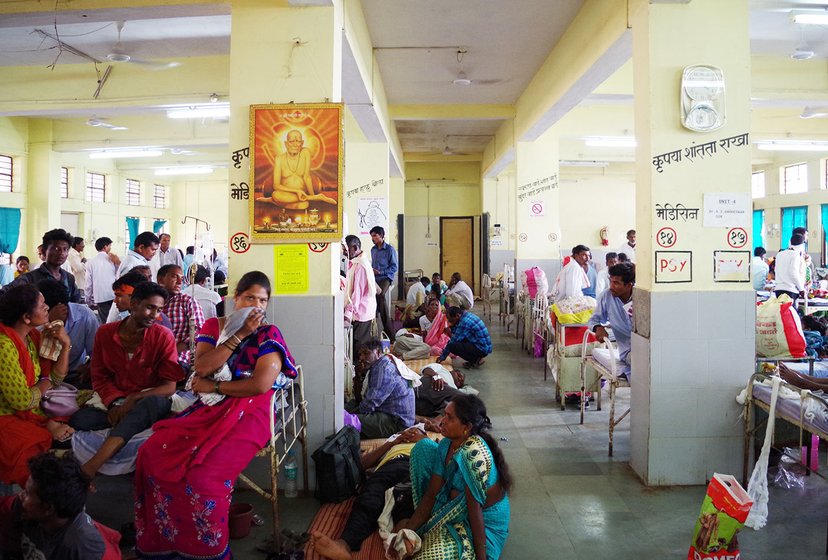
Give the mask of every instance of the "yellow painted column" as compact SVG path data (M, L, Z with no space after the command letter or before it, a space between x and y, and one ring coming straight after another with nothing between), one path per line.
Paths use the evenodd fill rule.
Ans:
M551 285L560 267L561 253L559 215L558 138L554 129L550 129L533 142L518 142L516 147L515 206L514 229L516 236L516 274L518 278L523 271L535 265L544 270Z
M52 149L52 121L48 119L29 119L29 134L26 191L25 219L28 247L19 246L18 251L29 256L32 261L33 268L39 265L35 251L46 231L60 227L61 200L60 195L60 165ZM75 235L83 235L78 232L69 232Z
M742 450L740 407L733 401L753 370L755 297L750 284L751 150L747 134L750 128L750 62L747 0L696 0L688 4L642 4L632 15L637 173L636 184L637 280L633 303L635 328L632 342L631 465L649 485L702 484L716 472L740 472ZM689 72L682 88L682 74L693 65L711 65L721 70L725 93L706 103L705 99L721 85L714 70ZM694 131L683 126L682 103L694 126L713 126L714 130Z
M259 104L340 102L341 98L342 15L340 2L334 2L334 6L290 8L286 3L267 0L233 0L230 63L230 142L228 187L225 200L228 210L230 236L237 232L251 233L248 200L230 199L230 186L250 182L249 157L242 158L240 167L235 167L231 154L249 146L249 105ZM259 270L268 273L274 289L266 317L280 328L296 361L304 367L304 388L309 410L308 449L313 450L329 435L342 425L344 344L343 323L343 305L339 276L339 244L309 246L307 242L286 244L255 243L244 253L231 253L229 261L230 281L233 286L246 271ZM275 253L281 247L295 248L303 253L294 270L307 279L307 289L296 293L280 293ZM248 196L255 196L252 184Z

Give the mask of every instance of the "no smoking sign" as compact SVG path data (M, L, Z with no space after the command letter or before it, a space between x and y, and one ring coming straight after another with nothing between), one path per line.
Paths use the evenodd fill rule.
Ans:
M534 201L530 203L530 217L543 217L545 214L545 207L543 201Z

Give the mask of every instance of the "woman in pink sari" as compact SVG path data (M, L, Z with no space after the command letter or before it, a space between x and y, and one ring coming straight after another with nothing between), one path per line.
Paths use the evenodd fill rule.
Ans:
M241 327L232 334L224 328L233 318L209 319L198 334L192 390L198 394L209 394L176 417L157 422L153 427L154 433L140 449L135 476L135 518L138 556L144 558L183 559L223 559L232 557L229 545L228 514L235 480L256 453L267 443L269 436L269 410L273 390L297 375L294 362L277 326L261 324L270 294L270 282L264 273L255 271L245 274L239 281L234 298L236 313L248 313ZM233 379L224 381L210 378L226 364Z
M420 318L420 324L424 342L431 347L430 355L435 356L439 356L451 338L444 332L448 326L447 319L437 298L431 298L428 302L425 316Z

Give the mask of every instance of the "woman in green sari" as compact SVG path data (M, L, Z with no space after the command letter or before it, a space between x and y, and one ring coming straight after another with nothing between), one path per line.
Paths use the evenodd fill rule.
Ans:
M508 534L510 507L508 494L512 481L505 459L495 440L488 432L491 427L484 403L474 395L460 395L447 405L441 428L444 439L438 444L428 439L421 440L412 450L410 468L416 511L403 527L416 531L422 539L422 549L413 557L418 560L471 559L498 560Z

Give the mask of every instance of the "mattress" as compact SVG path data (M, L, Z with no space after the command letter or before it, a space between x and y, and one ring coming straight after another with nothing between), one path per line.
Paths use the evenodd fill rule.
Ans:
M624 364L618 360L618 352L614 349L611 351L605 348L595 348L592 352L593 360L603 367L608 371L612 371L612 361L615 361L615 373L619 372L624 366Z
M804 421L806 428L809 426L818 430L823 433L828 433L828 409L819 400L810 398L805 400L807 408L804 415ZM777 417L786 417L798 421L800 417L800 404L801 402L799 398L780 398L777 399L777 409L776 413ZM771 398L771 387L766 385L753 383L753 398L769 405Z

